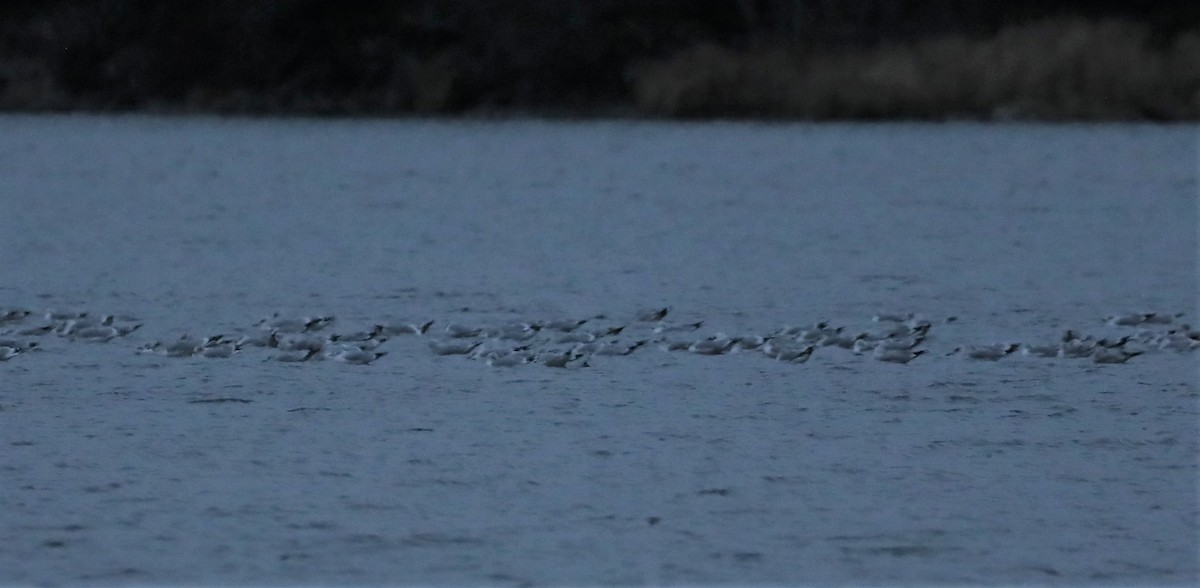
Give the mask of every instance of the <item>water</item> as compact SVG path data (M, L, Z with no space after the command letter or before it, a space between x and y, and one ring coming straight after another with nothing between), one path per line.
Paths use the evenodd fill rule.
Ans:
M145 325L127 338L100 345L43 337L44 349L0 363L0 581L23 584L244 583L676 584L681 583L989 583L1184 584L1197 582L1196 354L1148 353L1120 366L1018 357L991 364L943 355L958 344L1054 341L1065 327L1103 336L1122 332L1101 324L1113 312L1197 313L1197 133L1194 126L811 125L503 122L258 121L124 117L5 117L0 123L0 305L119 313ZM915 312L959 321L935 326L928 356L902 367L823 348L805 365L780 364L752 354L705 357L648 349L624 358L596 358L588 369L490 368L479 361L431 355L420 337L396 338L371 366L261 362L270 353L248 350L228 360L179 359L133 353L144 342L243 330L269 314L335 314L339 331L399 319L482 324L607 314L612 325L657 306L670 306L672 321L706 321L700 333L755 333L820 320L866 329L877 311Z

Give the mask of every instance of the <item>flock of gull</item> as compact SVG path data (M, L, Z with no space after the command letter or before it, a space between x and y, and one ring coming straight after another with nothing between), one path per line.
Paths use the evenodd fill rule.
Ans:
M179 358L225 359L257 349L266 361L299 363L327 360L367 366L388 354L387 343L401 337L423 337L430 353L441 356L457 355L498 368L537 364L551 368L574 369L590 367L592 358L626 356L652 349L712 356L750 352L778 362L806 363L814 354L844 352L887 363L906 364L931 355L929 346L939 325L956 322L955 316L934 320L914 314L878 314L858 329L822 321L800 326L784 326L765 334L730 335L720 332L705 334L705 321L679 322L670 319L669 307L641 311L619 320L603 315L586 318L520 322L486 325L439 321L380 323L359 331L337 331L335 316L292 317L275 314L236 332L154 341L137 347L136 352ZM1200 330L1175 322L1184 315L1142 312L1108 316L1104 323L1120 330L1120 336L1097 336L1069 328L1057 340L1034 344L1007 342L955 348L944 355L983 361L998 361L1018 353L1029 356L1086 360L1101 364L1121 364L1141 354L1158 351L1190 352L1200 347ZM47 311L40 313L20 308L0 309L0 362L45 349L44 339L50 337L69 342L105 344L129 340L143 325L130 319L79 311Z

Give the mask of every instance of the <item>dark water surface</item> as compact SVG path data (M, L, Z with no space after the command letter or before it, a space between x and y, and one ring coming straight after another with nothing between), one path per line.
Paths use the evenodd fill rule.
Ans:
M116 313L144 326L105 345L42 337L43 349L0 362L0 582L14 584L701 584L922 583L1187 584L1197 582L1197 354L1153 351L1121 365L1015 356L993 364L944 355L959 344L1054 342L1066 327L1101 336L1121 334L1102 320L1116 312L1155 311L1197 321L1197 129L1193 126L809 125L503 122L257 121L127 117L0 117L0 306ZM796 366L745 353L710 358L647 347L630 357L596 358L589 369L497 368L427 351L424 337L397 337L374 365L262 362L270 353L250 349L223 361L136 354L139 344L247 330L263 316L333 314L344 331L394 319L485 324L607 314L614 323L656 306L670 306L674 321L706 321L700 333L759 333L820 320L868 329L877 311L917 312L938 320L924 358L898 366L831 348Z

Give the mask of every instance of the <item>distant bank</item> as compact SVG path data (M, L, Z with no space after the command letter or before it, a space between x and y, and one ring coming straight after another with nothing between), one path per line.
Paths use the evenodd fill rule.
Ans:
M0 23L0 111L134 111L266 115L390 116L427 115L499 116L525 114L575 117L738 118L802 120L922 119L1200 121L1200 25L1186 23L1166 31L1142 21L1112 18L1060 17L1029 21L984 32L923 35L864 44L808 43L778 36L678 35L672 43L653 37L637 41L637 30L588 30L568 39L547 40L543 47L526 30L506 47L469 39L455 29L382 23L376 31L360 21L351 32L311 29L314 15L289 24L278 11L250 20L222 21L166 12L154 28L105 14L45 17L33 11Z

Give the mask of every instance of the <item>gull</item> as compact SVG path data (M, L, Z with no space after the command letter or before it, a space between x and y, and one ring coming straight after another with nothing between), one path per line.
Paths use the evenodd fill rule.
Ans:
M556 341L562 343L590 343L595 341L601 337L611 336L615 336L621 333L625 328L623 324L622 326L611 327L598 331L577 331L565 333Z
M841 334L845 327L838 327L834 329L825 328L807 329L803 330L796 334L795 338L798 342L810 344L816 344L822 339L829 336L836 336Z
M668 325L660 324L652 330L656 334L696 331L702 327L705 321L701 320L696 322L679 325Z
M353 347L349 347L334 351L328 355L329 358L340 362L358 365L366 365L387 354L387 352L381 352Z
M46 325L40 325L19 330L16 334L23 336L40 336L45 335L51 332L55 329L56 325L52 324L48 324Z
M256 326L269 330L274 330L283 333L301 333L321 330L337 319L333 316L303 317L295 318L283 317L276 311L272 316L259 321Z
M888 338L880 340L876 342L875 349L900 350L913 349L925 341L925 335L914 335L901 338Z
M318 357L319 350L311 349L310 350L282 353L268 357L262 361L296 362L303 362L311 360Z
M823 346L836 346L845 349L852 349L857 342L865 338L866 333L861 333L852 337L838 333L825 336L818 341L818 345Z
M73 340L80 340L88 342L104 343L116 338L125 337L143 325L139 323L131 326L99 326L86 328L75 332L70 335Z
M279 340L277 331L272 330L270 333L261 335L246 335L241 337L235 344L239 347L249 346L256 347L278 347Z
M54 332L60 336L70 336L82 330L95 327L103 327L112 326L115 320L115 316L110 314L97 319L93 317L84 317L73 319L69 319L59 324Z
M546 355L542 362L544 366L555 368L568 368L577 360L584 358L579 367L590 367L583 355L577 355L569 350L565 352L557 352Z
M434 324L433 319L419 325L406 323L397 325L387 324L376 325L376 328L380 330L383 334L392 335L406 335L411 334L422 335L426 334L430 327Z
M672 341L664 341L659 344L659 348L665 351L686 351L695 342L684 340L676 340Z
M669 312L669 306L657 309L640 311L635 316L635 320L641 322L654 322L661 321Z
M563 319L561 320L555 320L539 323L539 328L568 333L574 331L578 328L587 323L589 319Z
M761 336L755 335L746 335L742 336L732 337L735 344L733 350L738 350L751 351L760 349L767 341L767 339Z
M1114 348L1097 348L1092 356L1095 363L1112 364L1123 364L1131 358L1142 354L1142 351L1132 351Z
M18 350L22 352L29 351L35 348L39 345L37 341L29 341L23 342L19 340L11 338L0 339L0 347L6 347Z
M470 327L457 323L452 322L446 325L444 331L449 337L456 338L470 338L479 336L482 331L480 328Z
M903 323L895 323L882 329L876 329L862 334L864 339L876 341L891 338L901 338L915 336L922 336L926 335L930 329L930 325L915 326L911 327Z
M169 344L165 344L158 341L142 347L137 350L142 353L154 353L171 357L189 357L196 353L201 344L192 339L187 335L183 335L180 339Z
M430 349L437 355L464 355L470 353L476 348L482 344L482 341L443 341L433 340L428 343Z
M55 322L59 322L83 318L87 316L88 312L70 311L57 311L50 309L44 314L44 318L49 321Z
M320 351L324 349L325 344L325 340L319 337L301 334L285 334L285 336L277 338L277 342L276 347L282 351L292 351L311 350Z
M512 367L529 363L535 362L535 356L521 352L497 352L489 355L486 360L487 365L495 367Z
M368 350L374 350L389 340L387 336L383 336L378 338L355 342L351 346L359 349Z
M597 339L597 334L587 331L574 331L565 333L557 339L557 343L591 343Z
M779 336L787 336L791 337L800 336L807 332L824 332L830 327L827 321L821 321L807 326L785 326L778 330L774 335Z
M508 340L523 341L527 340L535 336L542 328L540 324L526 323L518 323L503 326L490 332L489 335L496 338Z
M24 352L23 349L6 346L0 346L0 361L5 361L10 359Z
M1169 324L1176 318L1184 317L1184 313L1178 313L1173 315L1169 315L1153 312L1143 313L1145 318L1143 322L1146 324L1162 325Z
M240 346L232 342L219 342L217 343L203 345L197 348L197 354L206 358L228 358L241 350Z
M872 340L860 337L852 345L851 350L856 354L861 355L867 353L865 352L874 351L879 345L879 340Z
M639 348L645 345L649 341L645 340L640 340L628 346L619 345L615 343L603 344L593 352L594 355L611 356L625 356L629 355Z
M1106 325L1114 326L1136 326L1145 322L1150 318L1154 316L1154 313L1131 313L1122 315L1111 315L1105 318Z
M333 334L328 337L329 342L359 342L373 340L378 337L383 333L384 329L383 325L375 325L370 331L360 331L344 334Z
M1101 339L1097 340L1091 337L1077 338L1064 342L1061 346L1060 357L1075 358L1086 357L1092 355L1096 351L1100 349L1108 349L1121 347L1132 339L1133 335L1127 335L1114 342L1107 339Z
M692 343L687 349L687 352L704 355L719 355L727 353L737 342L733 339L720 335L714 335L714 336L704 340Z
M1195 329L1189 324L1182 324L1175 332L1182 334L1190 338L1200 340L1200 329Z
M22 309L9 309L0 314L0 325L11 323L21 322L32 313L31 311Z
M946 355L952 355L961 352L965 353L966 357L973 359L996 361L1011 354L1020 348L1020 344L1015 343L1013 344L999 344L966 348L958 347Z
M795 363L805 363L811 356L816 348L812 345L808 345L802 349L789 349L781 350L775 359L786 362Z
M1023 345L1021 350L1024 355L1028 356L1047 357L1058 357L1062 352L1063 346L1060 344L1053 344L1049 345Z
M891 350L877 347L873 353L874 359L881 361L893 363L906 364L927 351L925 350L919 350L903 349Z
M1157 345L1159 349L1166 350L1168 349L1178 351L1190 351L1200 347L1200 340L1194 339L1182 333L1172 333L1166 335L1159 339Z

